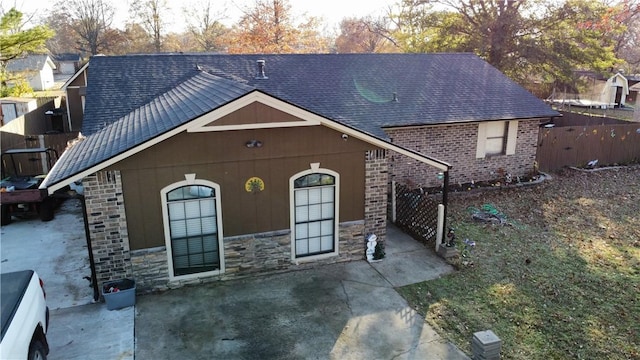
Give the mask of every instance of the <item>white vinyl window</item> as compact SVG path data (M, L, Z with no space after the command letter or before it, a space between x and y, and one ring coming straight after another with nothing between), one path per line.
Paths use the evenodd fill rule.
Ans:
M338 187L336 174L327 173L324 169L323 172L311 173L292 178L293 201L292 208L292 258L297 259L321 255L334 254L338 253L337 244L338 235L337 228L337 199Z
M162 192L164 209L165 232L171 277L178 277L190 275L196 276L205 273L219 273L223 271L222 241L219 198L218 194L219 190L215 184L208 185L202 184L179 184L174 187L165 188Z
M504 154L506 144L507 136L508 122L492 122L487 124L486 129L485 155L499 155Z
M480 123L478 127L478 134L476 158L484 158L488 156L503 155L510 155L515 154L516 142L517 135L518 121L495 121Z

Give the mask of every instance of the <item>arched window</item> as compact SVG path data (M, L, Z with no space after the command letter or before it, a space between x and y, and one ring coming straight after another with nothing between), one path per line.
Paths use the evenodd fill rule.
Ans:
M191 275L196 276L219 273L224 271L219 194L219 185L202 180L196 180L190 184L182 182L171 185L162 190L163 209L166 244L171 278Z
M319 169L314 172L310 170L295 175L291 179L292 203L291 224L292 230L292 260L321 255L332 255L338 253L338 174L332 171L324 169Z

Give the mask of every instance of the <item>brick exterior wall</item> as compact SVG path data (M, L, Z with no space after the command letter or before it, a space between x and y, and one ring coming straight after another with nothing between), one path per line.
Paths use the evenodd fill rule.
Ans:
M122 189L122 183L119 171L104 171L86 177L83 181L90 233L98 281L100 285L107 281L124 278L134 278L138 292L147 292L164 290L185 285L295 269L309 268L315 265L365 259L365 236L370 233L376 234L379 242L384 242L386 233L388 170L386 151L376 150L365 153L365 220L339 223L339 252L338 256L296 264L291 261L291 237L290 230L230 237L224 239L225 273L219 276L215 276L170 282L169 278L167 252L164 246L154 248L130 251Z
M97 281L100 286L107 281L133 277L130 259L129 243L123 197L121 176L119 171L103 171L89 176L83 179L84 190L89 229L96 272Z
M384 243L386 236L386 229L387 207L389 183L389 173L386 150L373 150L365 152L365 237L369 234L376 234L378 242Z
M224 239L225 273L221 275L170 282L168 274L168 261L166 247L160 247L149 249L131 251L131 260L132 270L136 280L137 291L141 293L165 290L191 284L198 284L220 280L246 277L257 274L275 273L280 271L306 269L317 265L364 259L365 254L364 231L365 226L363 221L353 221L339 224L339 255L321 260L316 260L306 263L294 264L291 260L291 239L289 230L259 234L229 237Z
M499 179L500 173L509 174L515 177L528 175L533 171L536 154L539 125L538 120L523 120L518 122L518 128L515 154L509 155L488 156L483 159L476 159L476 152L478 132L478 123L401 129L387 129L386 131L394 143L451 164L450 179L450 184ZM397 153L390 153L389 170L392 180L415 187L430 187L442 185L442 180L437 180L437 174L439 170Z
M139 292L143 292L160 291L169 289L169 275L167 251L165 246L131 251L131 259L132 271L135 277L137 290Z

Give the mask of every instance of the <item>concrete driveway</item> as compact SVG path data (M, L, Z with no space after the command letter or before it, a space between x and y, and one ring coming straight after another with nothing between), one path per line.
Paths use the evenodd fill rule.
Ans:
M137 298L135 323L136 359L467 359L466 355L439 337L393 288L398 285L435 278L453 269L417 242L391 227L386 257L382 262L372 264L362 261L322 266L312 269L239 280L187 287Z
M43 222L37 217L25 219L14 217L12 223L1 227L1 243L0 252L2 273L27 269L34 269L44 281L47 294L47 302L51 310L92 303L93 291L89 281L85 277L90 279L91 273L83 221L81 213L81 203L76 199L64 201L56 211L54 219L48 222Z
M51 311L49 328L47 336L50 347L49 360L94 359L105 359L133 360L134 352L134 307L113 311L107 310L105 304L93 302L93 289L88 279L91 275L80 200L68 199L56 211L54 219L49 222L43 222L36 218L15 218L11 224L1 227L0 240L1 271L5 272L29 269L35 270L44 281L47 295L47 304Z
M52 310L48 338L51 348L49 359L181 359L468 359L458 349L441 339L393 288L436 278L452 271L451 267L429 250L392 226L388 227L386 257L383 261L371 264L364 261L322 266L312 269L176 289L159 294L138 296L136 306L114 311L107 310L105 303L93 303L91 287L85 278L90 273L79 200L68 200L59 208L53 221L44 223L37 219L15 219L12 224L2 227L0 252L2 272L33 268L45 279L48 304Z

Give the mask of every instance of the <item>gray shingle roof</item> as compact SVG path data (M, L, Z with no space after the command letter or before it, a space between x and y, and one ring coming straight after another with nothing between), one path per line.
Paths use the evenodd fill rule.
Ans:
M89 168L94 165L110 159L138 145L142 144L179 126L198 116L209 112L254 90L248 86L217 77L203 72L192 70L192 76L165 93L157 97L150 102L138 108L76 144L66 151L49 173L41 187L46 187Z
M386 141L383 128L447 123L551 117L559 114L494 68L473 54L459 53L455 54L302 54L270 55L168 54L136 55L107 57L99 56L91 58L82 133L88 137L63 157L47 180L47 184L52 184L89 168L253 90L258 90L311 112ZM265 60L266 79L257 78L257 60Z
M89 74L83 133L89 134L140 106L179 83L197 66L209 72L228 79L245 83L266 93L333 120L340 121L376 135L385 137L380 127L504 119L557 116L555 111L477 56L465 53L451 54L325 54L247 55L162 54L113 57L92 57ZM256 61L260 59L265 60L268 79L256 79L257 70ZM398 102L392 101L395 92Z
M43 69L46 62L49 57L45 54L32 54L25 57L13 59L7 62L7 71L10 72L35 71L39 71ZM55 65L52 63L53 68L55 69Z
M64 62L62 61L71 62L77 62L81 61L81 59L80 54L74 53L64 53L60 54L54 55L54 59L59 62Z

